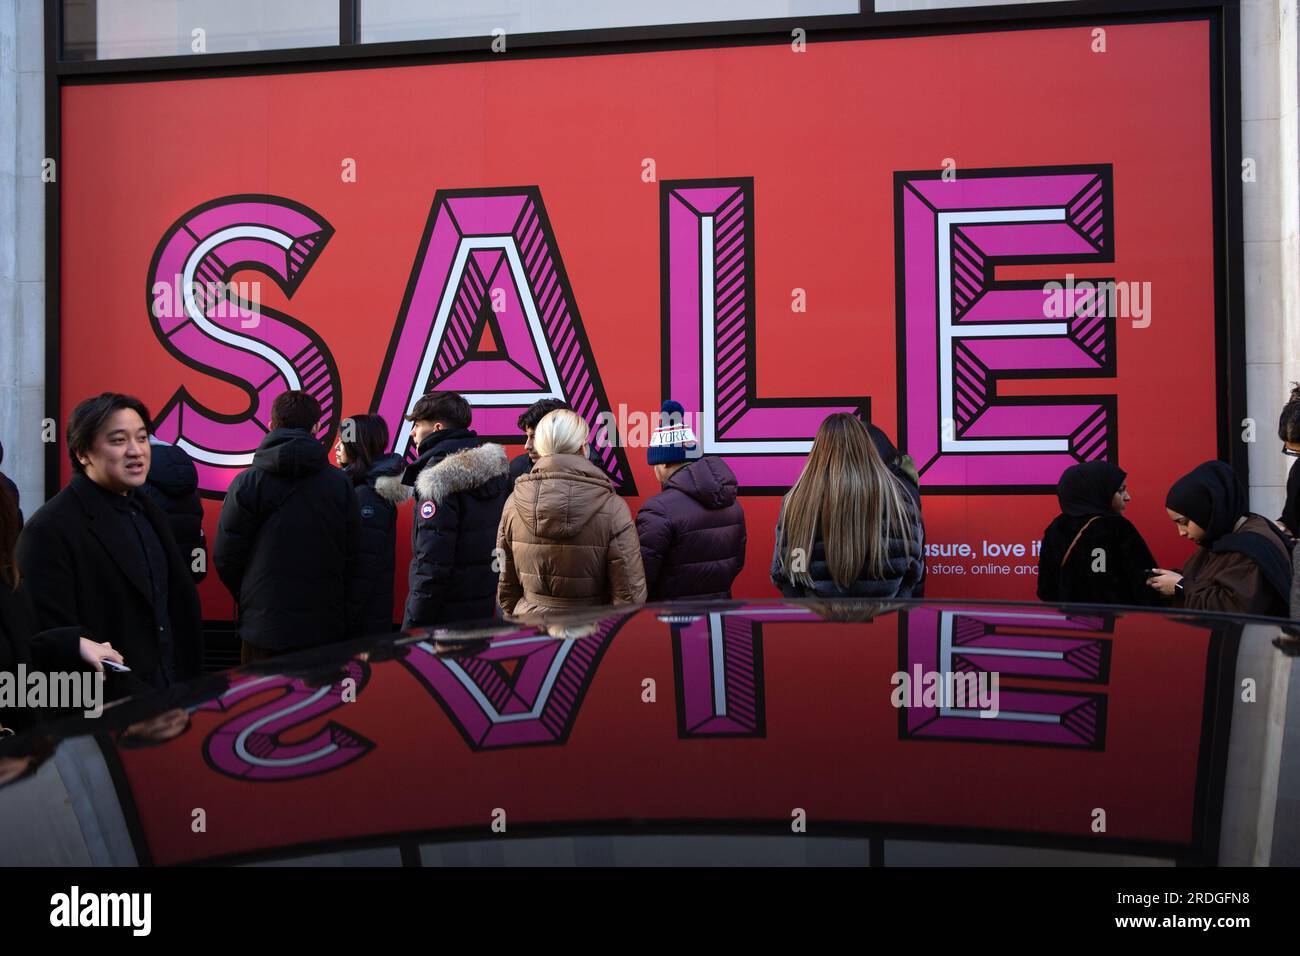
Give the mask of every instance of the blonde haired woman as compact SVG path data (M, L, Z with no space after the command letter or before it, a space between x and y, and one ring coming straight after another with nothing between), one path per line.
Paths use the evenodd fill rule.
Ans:
M771 578L784 595L791 597L827 597L908 598L923 574L923 530L913 498L880 457L864 425L853 415L838 412L822 422L802 474L783 500L778 520Z
M645 602L646 584L635 525L626 504L616 494L607 475L587 459L589 426L572 410L560 409L547 414L535 428L533 442L539 456L531 471L519 476L503 510L497 541L502 565L497 597L507 616L552 612L578 607Z

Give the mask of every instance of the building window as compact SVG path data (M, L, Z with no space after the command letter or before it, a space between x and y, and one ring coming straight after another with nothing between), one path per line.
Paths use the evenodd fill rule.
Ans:
M266 50L338 45L340 0L210 0L63 0L62 58L76 60L135 58Z
M358 0L359 38L363 43L492 35L494 29L518 34L672 24L851 14L859 13L859 0L649 0L458 0L431 4L425 0Z

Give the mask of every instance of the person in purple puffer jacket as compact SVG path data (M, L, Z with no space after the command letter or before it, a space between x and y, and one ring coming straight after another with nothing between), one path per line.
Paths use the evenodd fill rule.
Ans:
M635 519L650 601L719 598L730 598L732 584L744 565L747 536L743 509L737 499L737 477L719 457L700 457L698 440L685 420L684 408L672 399L662 405L662 425L654 431L647 457L664 489L646 501Z

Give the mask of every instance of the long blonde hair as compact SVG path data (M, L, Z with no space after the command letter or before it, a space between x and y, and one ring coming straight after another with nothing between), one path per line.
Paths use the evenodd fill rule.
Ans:
M779 530L783 536L780 560L782 573L792 582L809 587L814 583L808 571L815 541L820 535L832 580L842 588L848 588L864 568L872 578L884 578L888 559L886 537L901 538L910 550L914 535L914 509L908 492L886 466L863 423L850 413L835 413L823 420L803 471L783 501ZM801 550L804 560L796 563L795 552Z

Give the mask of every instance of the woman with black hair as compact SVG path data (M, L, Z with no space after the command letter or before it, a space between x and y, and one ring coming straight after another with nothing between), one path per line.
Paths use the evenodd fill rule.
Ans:
M363 597L363 634L389 633L393 628L396 518L398 505L409 497L409 490L400 480L406 464L401 456L388 452L390 433L384 418L371 414L353 415L344 421L335 450L338 463L354 482L361 518L361 532L357 570Z
M1058 500L1062 511L1045 530L1040 553L1037 592L1039 599L1048 602L1150 605L1160 603L1157 594L1145 582L1156 562L1136 527L1121 515L1130 499L1126 482L1126 472L1107 461L1090 461L1066 468L1058 482Z
M1290 396L1280 415L1278 433L1283 445L1282 454L1296 459L1289 470L1286 488L1286 497L1283 511L1279 520L1293 536L1300 535L1300 384L1293 384Z
M1229 466L1216 460L1200 465L1172 485L1166 500L1166 511L1181 535L1199 546L1180 573L1159 568L1147 583L1182 608L1287 617L1291 578L1291 552L1293 541L1271 521L1248 511L1246 489Z

